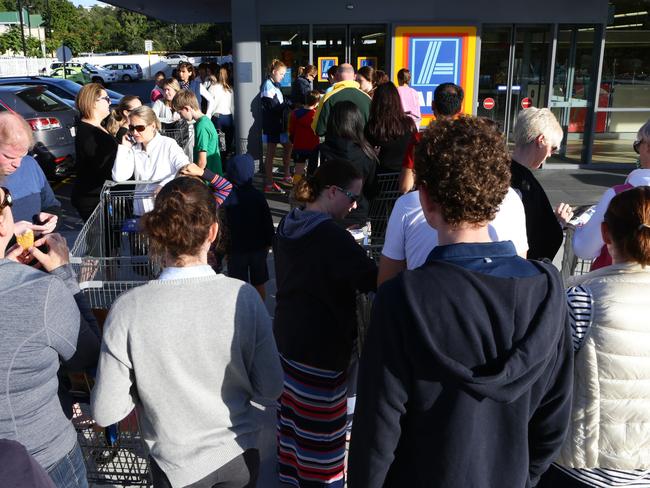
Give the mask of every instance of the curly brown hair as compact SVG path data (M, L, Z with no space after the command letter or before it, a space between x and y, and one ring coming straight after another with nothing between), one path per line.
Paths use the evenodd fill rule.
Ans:
M416 149L415 158L416 184L427 191L432 200L440 205L443 218L449 225L456 226L464 223L479 224L492 221L507 192L511 180L510 161L503 136L493 122L485 119L467 116L462 116L455 120L448 119L437 121L428 127Z
M178 263L181 256L196 256L208 237L210 226L215 222L220 223L217 213L216 203L210 189L202 182L190 177L179 177L166 184L156 196L154 209L143 216L141 220L141 225L144 232L150 239L150 254L159 259L170 259Z

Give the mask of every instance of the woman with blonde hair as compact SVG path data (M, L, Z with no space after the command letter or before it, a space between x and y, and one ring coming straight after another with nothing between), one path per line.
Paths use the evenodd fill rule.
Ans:
M269 75L262 86L260 95L262 108L262 124L263 140L267 145L265 160L265 193L285 193L273 180L273 163L277 144L283 144L283 161L284 173L283 184L291 185L293 181L289 171L289 167L291 158L292 144L289 139L287 131L288 113L290 109L290 102L286 100L280 88L280 84L286 73L288 67L281 61L276 59L270 64Z
M76 107L80 114L80 120L76 128L75 144L77 177L73 185L70 201L84 221L88 219L99 202L101 188L106 180L111 180L111 170L116 156L118 144L113 135L106 130L102 124L110 113L110 100L105 89L101 84L89 83L80 90L76 97Z
M114 136L118 143L120 143L122 138L128 133L128 121L129 113L136 108L143 104L138 96L130 95L125 95L120 101L117 107L111 110L109 117L106 120L105 126L107 131Z
M226 154L232 154L234 141L234 95L229 71L225 66L221 66L218 71L218 75L216 83L210 87L214 97L214 112L212 116L213 122L218 129L224 133L226 141Z
M313 65L309 64L298 69L298 75L292 84L291 96L291 100L295 107L302 107L306 102L306 97L309 92L313 91L313 82L317 75L317 67Z
M153 105L152 108L155 114L160 121L167 122L175 121L180 119L180 115L173 111L171 103L174 97L181 89L179 82L174 78L166 78L161 84L162 91L163 95L162 99L156 100Z

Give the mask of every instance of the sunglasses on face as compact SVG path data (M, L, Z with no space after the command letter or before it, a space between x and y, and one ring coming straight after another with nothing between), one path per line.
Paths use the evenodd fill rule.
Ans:
M350 203L353 203L357 202L361 199L361 195L356 194L335 185L331 185L327 187L330 188L334 188L342 193L350 199Z
M102 97L100 97L97 99L98 101L103 100L110 104L111 102L111 101L110 97L106 96Z
M9 190L5 187L0 187L0 188L3 192L3 198L0 202L0 211L1 211L6 207L7 207L11 208L13 204L13 199L11 194Z
M146 127L145 125L129 125L128 128L130 132L132 132L136 131L141 133L145 131Z
M638 154L640 154L640 148L644 141L642 140L636 140L635 142L634 140L633 147L634 151Z

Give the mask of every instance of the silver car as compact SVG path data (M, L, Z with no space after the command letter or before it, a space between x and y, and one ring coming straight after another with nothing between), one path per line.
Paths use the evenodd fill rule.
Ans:
M21 115L28 123L32 129L36 144L31 154L37 159L47 178L64 177L70 174L74 165L75 145L75 123L77 112L42 85L5 85L0 87L0 111L10 111Z
M143 77L143 71L140 65L136 63L113 63L104 65L103 64L103 68L112 72L115 73L117 79L127 82L135 80L141 80Z

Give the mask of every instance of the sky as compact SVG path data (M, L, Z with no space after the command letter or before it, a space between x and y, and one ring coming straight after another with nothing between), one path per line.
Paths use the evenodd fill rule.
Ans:
M82 5L80 6L88 7L96 5L103 5L103 3L95 0L72 0L72 3L77 6Z

